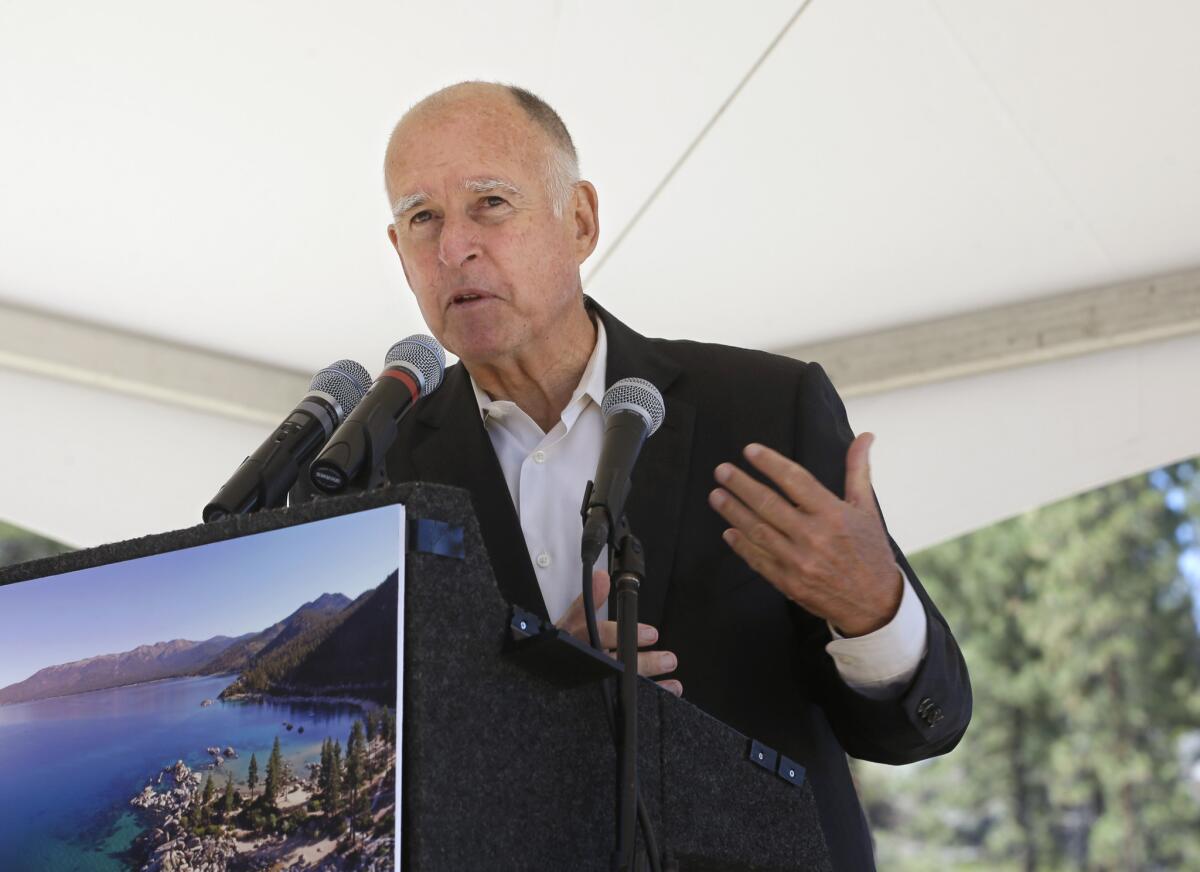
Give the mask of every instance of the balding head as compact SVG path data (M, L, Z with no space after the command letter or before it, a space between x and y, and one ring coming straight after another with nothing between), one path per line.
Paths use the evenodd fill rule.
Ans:
M446 88L417 103L397 124L388 143L384 170L393 219L387 231L431 332L471 368L514 365L519 359L538 370L539 361L571 360L573 342L587 344L592 326L583 305L580 266L594 250L598 236L598 201L594 186L577 178L573 145L557 113L529 92L502 85L472 82Z
M477 81L467 81L448 86L424 98L409 109L394 127L387 146L384 164L385 182L393 214L397 214L401 194L393 189L390 168L397 159L408 136L421 136L422 125L434 124L457 114L475 113L477 117L504 116L520 119L528 128L531 147L538 149L545 174L545 189L555 214L561 217L571 198L573 187L579 180L578 156L573 141L564 122L551 106L528 90L507 84Z

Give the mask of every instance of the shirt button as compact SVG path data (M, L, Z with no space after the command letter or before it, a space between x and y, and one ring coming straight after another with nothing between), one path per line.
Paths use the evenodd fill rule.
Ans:
M545 462L546 458L546 453L542 450L538 450L533 453L532 457L535 463L541 464Z
M549 554L545 552L541 552L536 559L537 565L542 568L550 567L551 562L551 558Z

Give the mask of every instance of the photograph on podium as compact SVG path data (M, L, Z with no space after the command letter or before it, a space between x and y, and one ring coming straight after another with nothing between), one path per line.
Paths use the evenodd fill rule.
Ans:
M0 585L0 869L141 870L218 868L397 869L398 748L399 603L403 588L404 506L387 506L181 548L184 532L127 543L138 556L92 564L80 569Z

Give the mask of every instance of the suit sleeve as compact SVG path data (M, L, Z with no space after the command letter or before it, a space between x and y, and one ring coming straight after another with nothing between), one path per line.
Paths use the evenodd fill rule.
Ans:
M896 561L908 577L925 610L927 621L927 648L925 656L905 691L894 699L872 700L858 693L843 682L825 646L832 638L826 623L795 605L792 612L807 662L813 664L816 681L816 697L845 751L857 758L892 764L903 764L945 753L955 746L967 728L972 708L972 693L965 661L946 621L934 605L902 551L888 535ZM836 495L844 495L845 455L854 437L840 397L819 364L808 364L802 373L797 393L796 458Z

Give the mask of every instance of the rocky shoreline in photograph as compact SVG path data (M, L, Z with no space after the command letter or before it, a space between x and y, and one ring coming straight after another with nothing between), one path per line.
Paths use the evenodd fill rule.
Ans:
M395 716L390 710L373 707L351 730L343 762L341 742L326 738L322 744L321 763L306 762L306 775L298 778L280 752L279 738L261 770L252 754L249 783L236 785L231 776L220 779L224 761L240 756L231 745L212 745L204 750L212 759L206 773L179 760L156 773L128 803L143 816L146 827L127 855L139 872L252 872L271 870L343 870L347 872L383 872L394 868L395 832Z
M201 795L202 775L179 760L171 766L164 767L142 792L130 800L130 805L147 813L156 824L136 840L132 853L139 858L141 872L184 872L188 870L226 870L229 862L237 853L236 844L233 839L217 835L203 836L189 835L185 825L185 817Z

